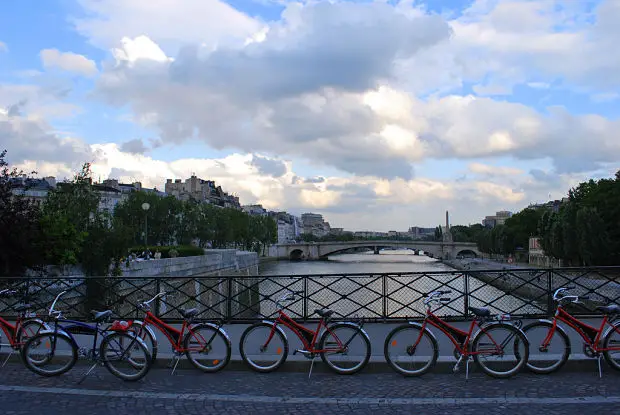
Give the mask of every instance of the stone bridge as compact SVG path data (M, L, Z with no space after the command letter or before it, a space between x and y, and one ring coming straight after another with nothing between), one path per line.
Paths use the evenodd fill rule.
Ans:
M392 241L388 240L378 241L369 241L365 241L331 242L317 242L303 243L281 244L272 246L269 251L269 256L285 259L308 259L312 260L325 259L330 255L355 248L365 248L372 249L377 255L382 248L403 249L413 250L417 252L422 251L426 255L435 258L448 260L453 259L460 255L473 255L478 256L481 254L477 247L476 243L452 242L405 241Z

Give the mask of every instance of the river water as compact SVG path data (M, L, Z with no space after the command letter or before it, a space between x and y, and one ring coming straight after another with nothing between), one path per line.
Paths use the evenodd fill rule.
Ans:
M306 313L311 315L314 309L326 307L333 309L339 316L390 317L422 317L425 313L422 294L435 290L452 290L447 296L451 302L437 310L437 314L448 316L464 316L466 279L450 267L436 260L408 251L385 251L376 256L372 252L331 256L327 261L275 261L261 264L260 276L282 276L282 278L260 280L260 293L274 301L261 301L261 313L272 316L276 309L275 301L288 290L299 291L305 290L308 294L307 305L300 299L287 307L294 317L301 317ZM471 277L468 280L469 306L488 307L495 313L540 313L542 309ZM393 274L386 277L375 274ZM349 274L363 274L356 277Z

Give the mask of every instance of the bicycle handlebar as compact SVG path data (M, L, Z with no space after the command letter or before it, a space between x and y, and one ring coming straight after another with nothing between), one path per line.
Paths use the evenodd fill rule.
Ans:
M581 296L573 295L562 295L565 291L577 288L574 286L567 286L565 287L561 287L557 289L554 293L553 297L554 301L559 302L563 302L561 301L568 302L577 303L581 300L588 300L591 298L586 295Z
M154 302L153 301L166 295L170 293L163 291L154 296L154 297L147 301L144 301L138 304L138 308L144 308L149 307L150 303Z
M68 290L65 290L58 294L50 307L49 312L49 316L56 314L58 318L61 314L61 311L58 311L54 309L55 305L61 296L68 292Z

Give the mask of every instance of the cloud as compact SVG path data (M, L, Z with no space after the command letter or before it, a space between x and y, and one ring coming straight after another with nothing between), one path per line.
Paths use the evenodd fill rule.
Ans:
M282 160L274 159L267 157L259 155L254 155L251 162L252 166L256 167L259 173L270 176L275 177L280 177L284 175L287 171L287 166Z
M0 52L8 52L8 48L7 46L4 42L0 41Z
M95 62L81 55L70 52L61 52L56 49L45 49L40 52L40 55L44 68L58 68L69 72L73 72L85 76L94 76L98 71Z
M524 172L523 170L516 168L507 167L499 166L493 166L480 163L472 163L468 166L468 170L474 173L483 175L494 176L511 176L523 174Z
M146 153L149 149L140 138L136 138L126 142L122 143L120 149L124 152L136 154L142 154Z
M10 117L7 111L0 111L0 146L8 151L7 158L14 164L22 163L26 161L45 161L49 163L58 163L71 166L85 162L92 161L94 156L87 145L81 140L70 137L62 137L49 132L50 127L41 121L14 114Z

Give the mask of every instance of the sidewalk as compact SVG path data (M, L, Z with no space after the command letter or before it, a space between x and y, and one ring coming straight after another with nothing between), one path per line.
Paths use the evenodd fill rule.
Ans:
M216 413L237 414L412 414L555 414L614 413L620 403L620 373L606 371L602 380L595 372L578 374L563 371L550 376L536 376L524 373L507 380L497 380L478 373L472 374L467 382L464 374L446 375L430 373L419 378L405 378L393 373L375 374L363 373L353 376L316 373L309 379L305 373L276 372L271 374L259 374L248 371L225 370L216 374L209 375L193 370L181 370L171 377L169 369L153 369L141 382L125 383L115 378L102 368L98 369L80 385L75 384L87 368L78 365L69 373L57 378L43 378L33 374L18 364L11 363L0 370L0 405L3 414L30 414L38 412L51 415L73 413L94 415L111 414L212 414Z

